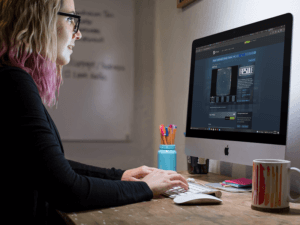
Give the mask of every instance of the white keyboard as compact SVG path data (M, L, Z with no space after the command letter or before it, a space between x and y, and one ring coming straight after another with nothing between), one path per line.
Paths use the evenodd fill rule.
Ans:
M189 186L189 190L186 191L185 189L179 186L174 187L170 189L161 195L163 195L173 199L178 196L186 195L191 193L195 193L210 194L215 196L216 197L220 198L222 194L223 193L219 190L215 190L217 189L210 188L202 184L196 184L193 178L189 178L187 179Z

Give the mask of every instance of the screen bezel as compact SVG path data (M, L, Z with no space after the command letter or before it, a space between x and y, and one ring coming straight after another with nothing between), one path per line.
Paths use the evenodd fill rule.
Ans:
M285 14L247 25L205 37L194 40L192 44L191 66L190 71L189 93L188 98L187 120L186 127L186 137L205 138L211 139L228 140L246 142L250 142L271 144L286 145L288 108L289 94L291 50L293 15L290 13ZM281 25L285 25L284 57L283 64L283 69L282 98L280 125L280 134L271 134L255 133L219 131L203 130L190 130L191 125L192 97L194 82L195 54L197 48L241 36L276 27Z

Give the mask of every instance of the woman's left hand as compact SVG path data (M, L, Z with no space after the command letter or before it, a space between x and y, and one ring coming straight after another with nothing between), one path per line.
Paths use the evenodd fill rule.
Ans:
M150 173L156 170L160 170L158 169L153 167L149 167L144 165L140 167L128 170L125 171L122 176L121 181L140 181L141 178L143 178Z

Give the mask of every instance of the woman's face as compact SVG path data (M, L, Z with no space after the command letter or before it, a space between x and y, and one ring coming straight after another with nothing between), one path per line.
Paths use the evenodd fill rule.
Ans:
M80 30L79 30L75 35L73 31L74 29L74 20L70 19L70 17L64 16L62 15L58 15L57 26L57 59L56 64L61 65L65 65L69 63L70 61L70 55L71 55L73 51L68 48L71 44L74 51L75 41L75 40L79 40L82 36ZM75 10L74 1L72 0L64 0L64 5L61 9L60 12L72 14L74 14Z

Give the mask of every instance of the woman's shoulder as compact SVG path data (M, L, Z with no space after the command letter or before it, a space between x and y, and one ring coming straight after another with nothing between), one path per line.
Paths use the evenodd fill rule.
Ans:
M11 66L3 64L4 65L0 65L0 71L1 69L3 73L3 70L15 70L25 73L27 73L25 70L19 67Z

